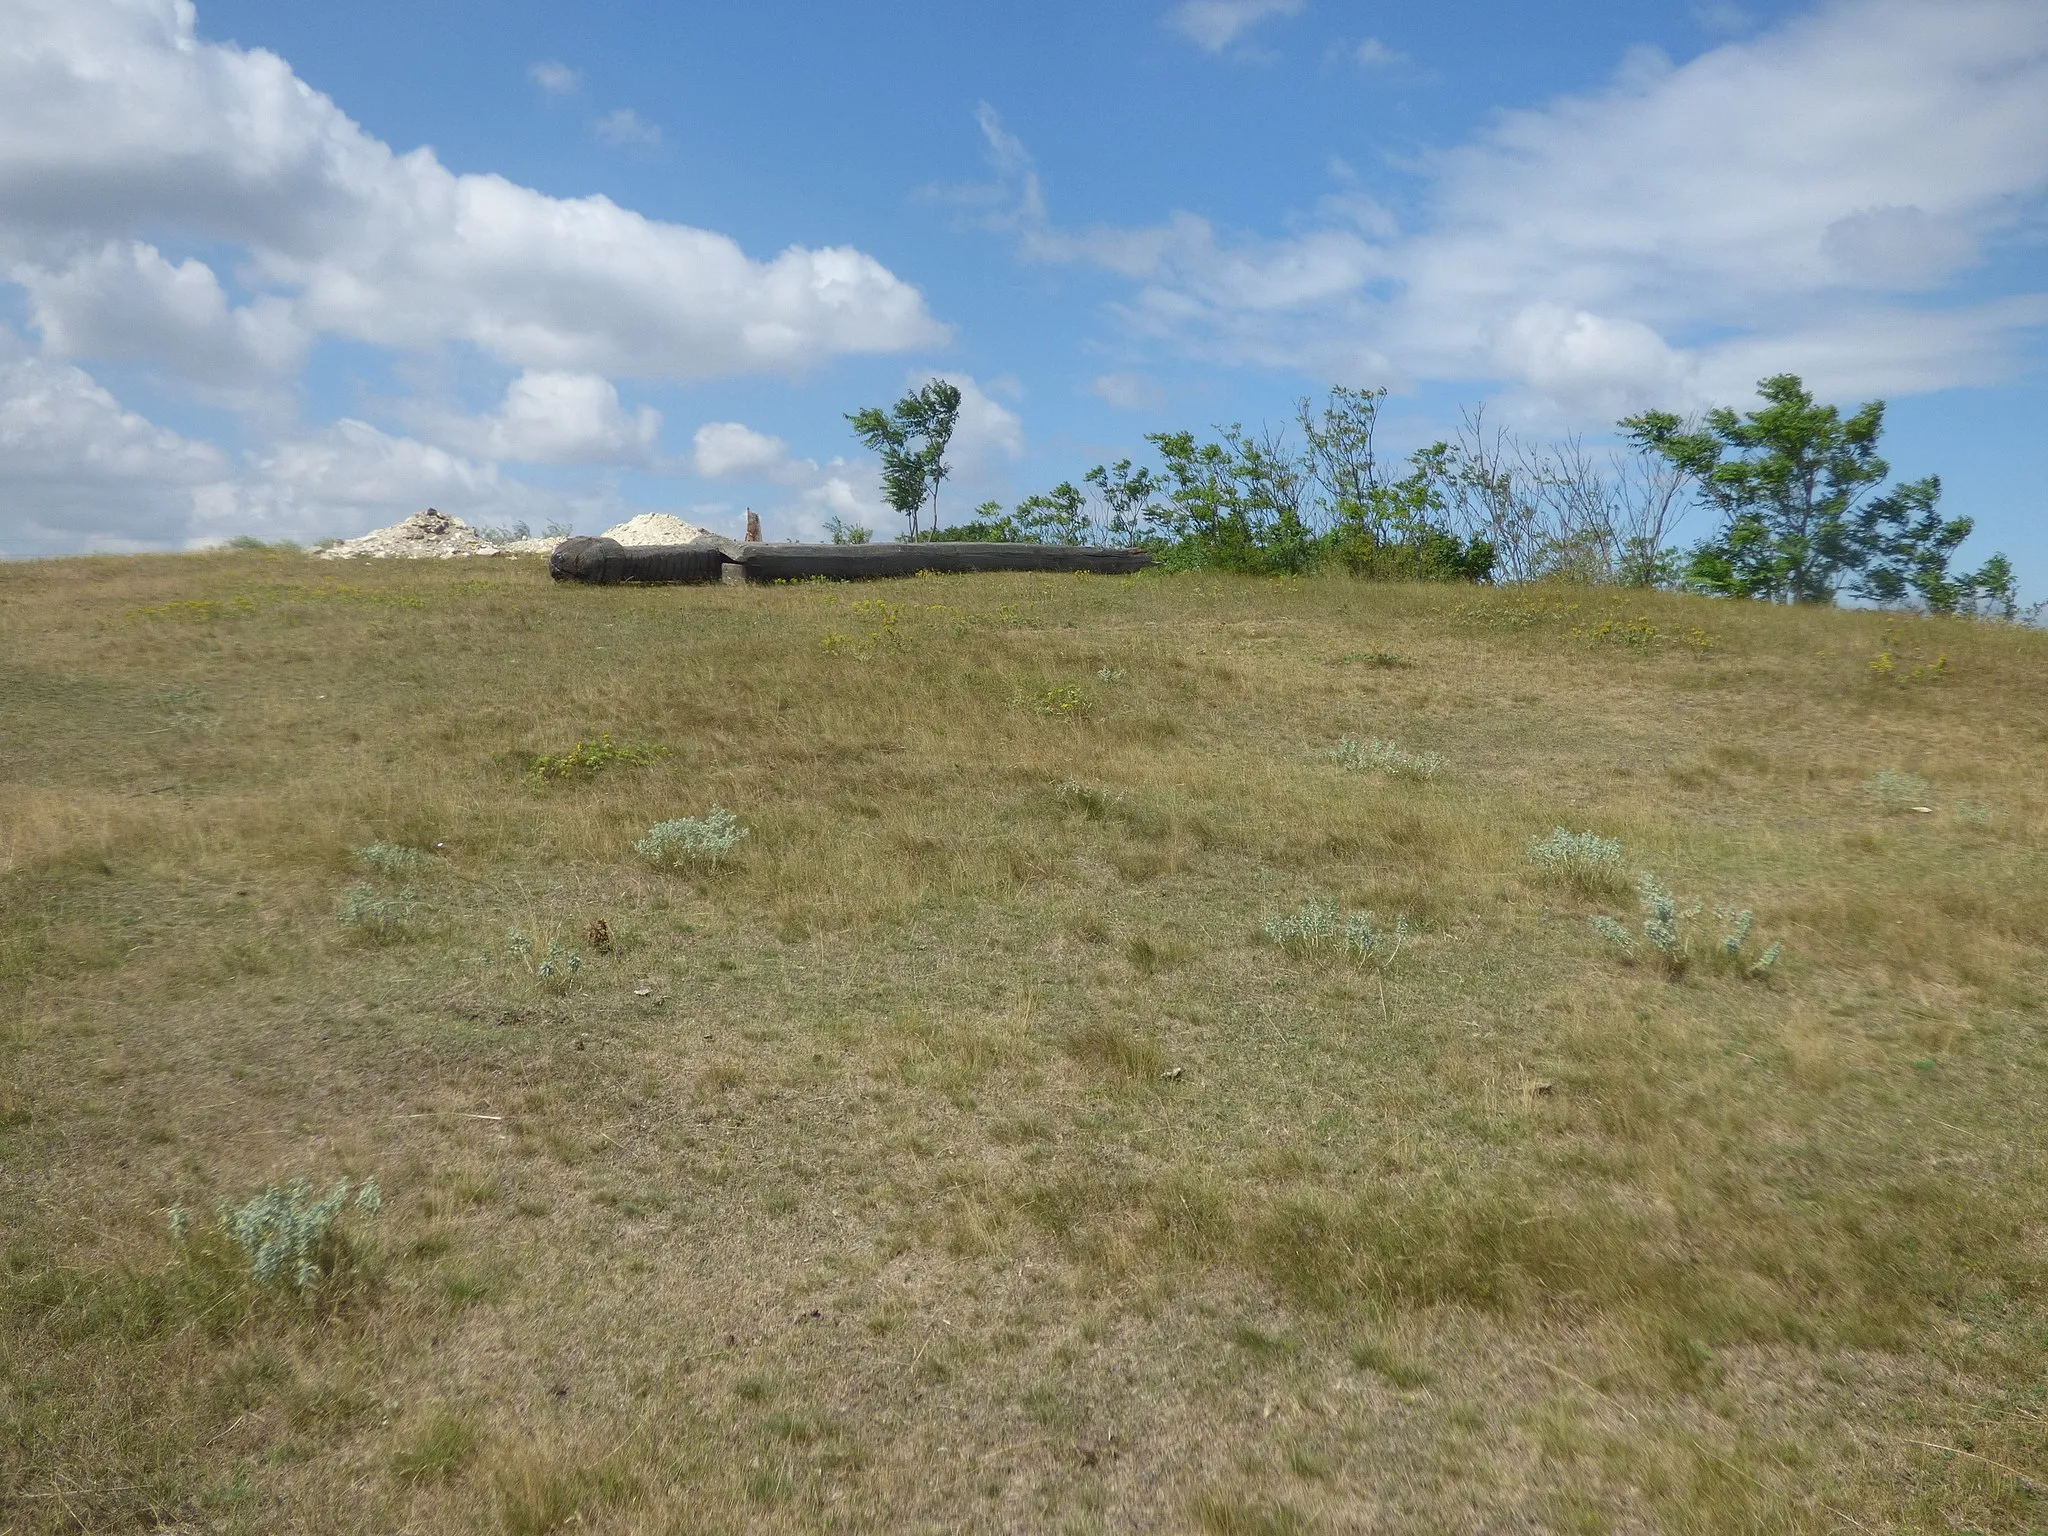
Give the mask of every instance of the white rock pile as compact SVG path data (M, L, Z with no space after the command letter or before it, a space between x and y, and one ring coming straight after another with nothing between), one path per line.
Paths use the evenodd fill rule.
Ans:
M500 550L465 522L430 507L394 525L328 547L318 552L325 559L378 558L447 558L497 555Z
M462 520L430 508L391 526L319 550L322 558L446 558L476 555L513 554L550 555L563 540L553 536L531 537L496 545ZM647 512L606 530L604 535L628 547L670 546L709 540L731 547L732 541L671 514Z
M605 531L604 535L627 547L648 547L678 545L717 536L672 514L647 512Z

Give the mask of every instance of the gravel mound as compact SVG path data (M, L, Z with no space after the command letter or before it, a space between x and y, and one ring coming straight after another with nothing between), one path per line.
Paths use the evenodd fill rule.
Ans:
M319 552L324 559L375 558L446 558L496 555L500 551L474 529L459 519L429 508L399 523L332 546Z
M709 531L670 514L650 513L640 515L605 531L603 535L627 547L665 546L690 543L700 539L718 537Z

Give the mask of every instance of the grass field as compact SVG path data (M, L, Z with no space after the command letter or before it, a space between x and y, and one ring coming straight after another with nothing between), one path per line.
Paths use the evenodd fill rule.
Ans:
M1631 594L1177 576L925 578L869 588L554 589L538 560L331 565L249 552L0 565L0 1527L21 1531L1204 1531L2048 1531L2048 634L2007 627ZM291 1179L377 1181L383 1208L342 1216L305 1288L259 1285L215 1211ZM749 830L725 858L656 865L632 849L653 824L718 808ZM1545 865L1529 845L1560 827L1620 841L1620 854ZM1675 939L1644 933L1638 873L1676 893Z

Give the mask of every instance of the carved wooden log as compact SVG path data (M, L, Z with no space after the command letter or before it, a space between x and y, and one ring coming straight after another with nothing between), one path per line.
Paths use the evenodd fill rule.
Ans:
M1081 572L1128 575L1153 563L1148 551L1119 548L988 542L923 542L852 545L765 543L744 545L734 557L750 581L768 581L821 577L850 580L910 576L920 572L955 573L1004 571Z
M608 537L573 537L559 544L550 558L550 575L556 580L597 584L646 583L708 583L718 581L728 557L718 545L709 541L675 546L624 546Z

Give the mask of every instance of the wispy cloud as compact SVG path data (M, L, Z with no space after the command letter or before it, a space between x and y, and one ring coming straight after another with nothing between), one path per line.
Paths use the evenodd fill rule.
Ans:
M1254 26L1271 17L1289 17L1300 14L1305 7L1305 0L1183 0L1164 17L1164 24L1210 53L1220 53L1237 41Z
M1728 399L1780 367L1803 372L1818 389L1845 394L1906 393L2009 378L2048 319L2048 283L1982 263L1984 254L2031 240L2048 221L2048 15L2035 0L1952 0L1936 9L1908 0L1841 0L1759 35L1725 43L1680 66L1646 50L1623 59L1606 89L1507 114L1464 145L1423 158L1420 215L1404 230L1371 201L1344 194L1290 217L1284 235L1232 231L1184 210L1143 226L1060 227L1026 150L984 113L994 166L1014 194L983 217L1015 232L1026 260L1091 263L1132 283L1115 312L1133 338L1223 363L1303 368L1359 382L1457 381L1501 384L1528 410L1589 424L1644 403Z
M554 99L574 94L581 86L583 77L580 71L558 61L538 61L529 66L528 75L547 97Z
M659 146L662 141L662 132L658 125L648 122L631 108L619 108L595 120L591 129L601 141L615 146L649 148Z
M1368 37L1358 43L1351 51L1352 58L1361 68L1378 69L1408 63L1407 55L1391 48L1377 38Z

